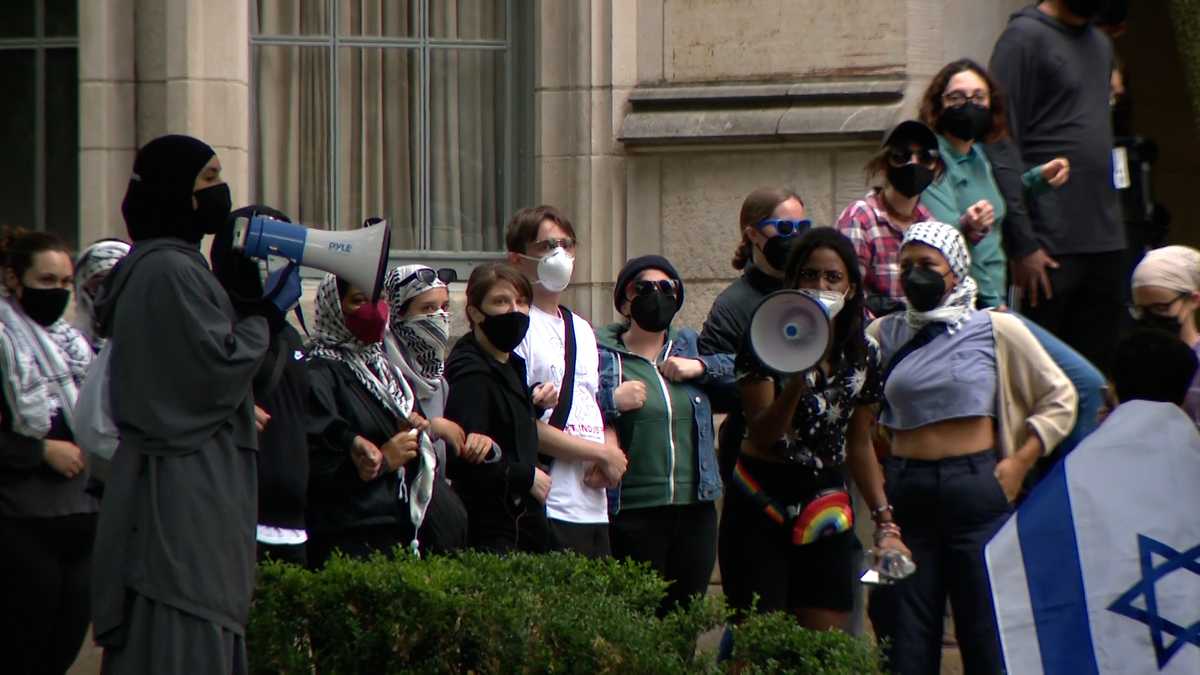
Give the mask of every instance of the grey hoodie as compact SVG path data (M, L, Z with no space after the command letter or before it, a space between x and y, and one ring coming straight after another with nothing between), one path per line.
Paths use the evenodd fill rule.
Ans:
M1031 199L1030 207L1035 236L1051 255L1111 252L1127 247L1112 177L1112 155L1113 141L1109 97L1113 50L1109 38L1090 24L1078 28L1063 23L1030 6L1014 13L994 49L989 69L1007 98L1010 128L1027 170L1059 156L1066 156L1072 165L1069 183Z

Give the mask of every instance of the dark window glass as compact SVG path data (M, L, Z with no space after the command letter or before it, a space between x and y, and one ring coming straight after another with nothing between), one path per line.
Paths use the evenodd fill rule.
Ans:
M3 0L0 4L0 38L30 38L35 36L35 0Z
M5 95L5 103L0 108L0 145L4 150L0 164L0 224L32 228L36 227L34 206L35 180L34 170L35 162L35 55L33 50L0 50L0 89Z
M45 57L45 229L58 234L74 249L77 245L79 217L79 168L78 79L77 50L73 48L47 49Z
M44 34L48 37L75 37L78 33L78 7L77 0L44 0L45 13L44 24Z

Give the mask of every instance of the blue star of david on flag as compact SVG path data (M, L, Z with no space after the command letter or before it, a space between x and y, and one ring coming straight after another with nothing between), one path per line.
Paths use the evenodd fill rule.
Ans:
M1155 583L1176 570L1184 569L1200 576L1200 544L1182 553L1163 543L1139 534L1138 543L1140 558L1141 579L1114 601L1107 609L1111 611L1147 625L1151 633L1159 670L1163 669L1175 654L1188 643L1200 648L1200 619L1185 628L1159 615ZM1133 603L1139 598L1143 598L1145 609L1136 608ZM1156 554L1165 560L1156 567L1153 558ZM1165 644L1164 633L1176 638L1169 644Z

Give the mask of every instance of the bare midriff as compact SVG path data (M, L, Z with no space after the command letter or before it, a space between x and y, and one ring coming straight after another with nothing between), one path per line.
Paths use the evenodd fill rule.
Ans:
M937 460L966 455L994 448L996 444L995 422L992 418L979 416L940 421L910 430L892 430L891 455L898 457L920 460Z

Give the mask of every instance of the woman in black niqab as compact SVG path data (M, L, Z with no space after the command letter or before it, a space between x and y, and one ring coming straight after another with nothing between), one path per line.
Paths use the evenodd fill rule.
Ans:
M138 153L122 207L130 238L134 242L165 237L172 237L196 244L207 234L215 234L225 223L232 205L229 188L220 175L221 167L214 150L202 141L186 135L166 135L147 143Z
M213 150L200 141L182 135L154 139L139 151L122 210L135 245L106 281L96 308L102 332L112 339L109 368L113 417L121 432L102 506L93 564L93 624L96 641L104 647L105 673L190 672L225 673L246 670L244 634L254 577L257 501L256 434L251 385L269 343L268 322L260 315L240 316L199 250L198 241L227 222L230 198Z

